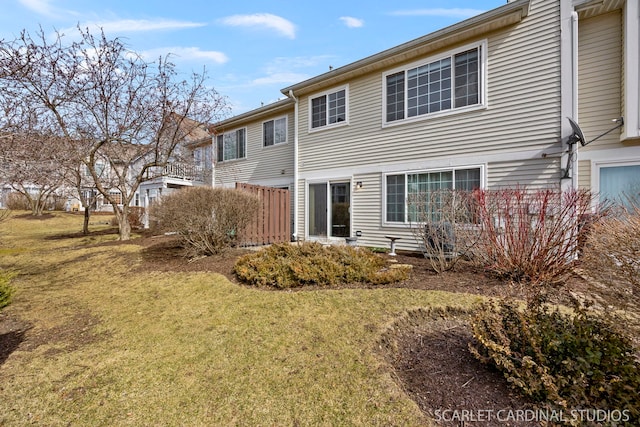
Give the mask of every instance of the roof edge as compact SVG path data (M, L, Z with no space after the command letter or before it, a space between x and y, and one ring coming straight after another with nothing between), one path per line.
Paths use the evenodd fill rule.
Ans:
M282 94L289 96L290 91L295 92L304 88L316 85L327 80L334 80L360 69L371 65L381 61L410 51L420 46L461 33L466 32L475 27L483 25L512 14L520 12L519 21L529 14L530 0L513 0L504 5L446 27L410 41L335 69L287 87L281 89Z
M216 128L228 128L248 119L256 119L282 111L288 108L295 101L289 97L283 99L240 114L218 122L213 124L213 132L216 133Z

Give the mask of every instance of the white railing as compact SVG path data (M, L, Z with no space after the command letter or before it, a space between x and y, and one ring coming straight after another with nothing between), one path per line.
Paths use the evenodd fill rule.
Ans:
M163 176L172 178L188 180L202 181L204 174L204 169L200 166L188 164L175 163L171 163L166 165L163 172Z

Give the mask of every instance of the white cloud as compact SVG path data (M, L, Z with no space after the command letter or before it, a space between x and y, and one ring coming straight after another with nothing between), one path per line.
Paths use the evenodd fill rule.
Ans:
M251 81L251 85L259 86L277 84L291 84L306 80L310 77L309 75L300 73L284 72L273 72L275 73L270 73L266 76L255 79Z
M464 19L483 13L484 10L461 8L435 8L431 9L400 10L391 12L391 15L400 16L427 16L444 17Z
M19 0L20 3L27 8L39 14L44 15L52 15L54 10L50 3L51 3L51 0Z
M359 28L363 26L364 26L364 20L360 19L354 17L344 16L339 18L347 27L352 28Z
M223 64L229 61L229 59L226 54L216 51L203 51L196 47L164 47L141 52L141 55L148 60L155 60L159 57L169 54L176 57L182 61L200 61L204 60L213 62L217 64Z
M275 30L282 35L291 39L295 38L296 27L293 23L279 16L266 13L258 13L260 14L242 15L235 15L223 18L219 22L225 25L232 26L252 27L265 28Z
M103 21L89 21L80 24L80 28L101 29L106 33L115 33L138 32L192 28L205 26L207 24L194 22L163 19L149 20L145 20L121 19L123 20ZM62 32L72 30L67 29Z
M279 57L275 58L266 64L263 68L264 76L254 79L249 83L254 86L273 85L273 84L284 85L297 83L308 79L312 76L318 74L317 68L328 62L333 57L328 55L317 55L319 56L301 57ZM311 72L305 72L305 69L311 69Z

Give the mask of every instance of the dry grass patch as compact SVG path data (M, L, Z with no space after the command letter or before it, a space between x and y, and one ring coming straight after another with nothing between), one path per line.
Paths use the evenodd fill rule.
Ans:
M183 273L142 272L135 268L142 258L140 246L125 244L105 244L108 236L96 239L50 239L52 235L74 232L81 224L82 217L59 216L42 222L13 218L9 246L16 252L0 261L0 268L11 268L19 274L14 281L17 290L13 303L3 311L0 324L11 319L28 326L22 341L0 366L0 424L81 425L422 425L427 421L412 400L400 389L377 350L381 330L399 313L420 306L446 306L469 307L480 298L471 295L403 289L351 289L299 292L266 292L233 284L219 274L199 272Z

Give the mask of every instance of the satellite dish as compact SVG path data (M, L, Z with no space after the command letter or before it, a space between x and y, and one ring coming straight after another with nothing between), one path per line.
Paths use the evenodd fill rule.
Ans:
M587 144L586 140L582 131L578 124L570 118L568 116L567 118L573 130L573 134L569 138L567 142L570 146L575 143L578 142L583 146Z

